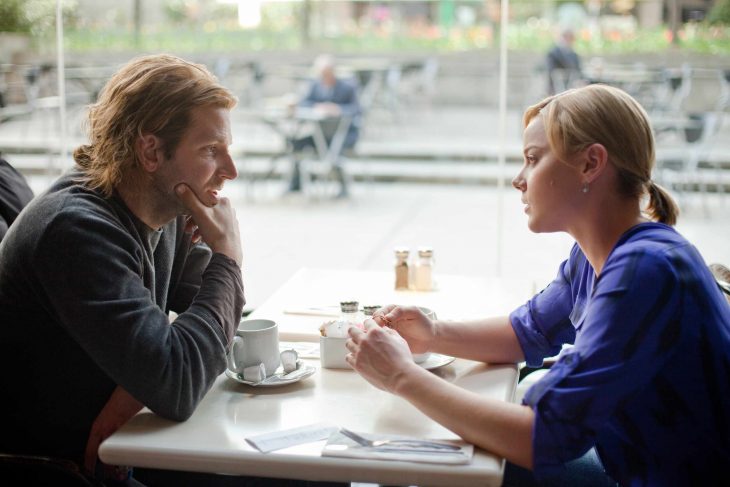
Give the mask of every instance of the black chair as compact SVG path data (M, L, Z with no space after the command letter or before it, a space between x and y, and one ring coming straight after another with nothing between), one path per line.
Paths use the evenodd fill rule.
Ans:
M716 281L718 286L723 292L729 303L730 301L730 269L722 264L717 263L713 263L708 266Z
M10 487L30 486L39 487L51 486L88 487L104 487L104 484L83 474L78 465L69 460L41 456L0 453L0 477L2 485Z

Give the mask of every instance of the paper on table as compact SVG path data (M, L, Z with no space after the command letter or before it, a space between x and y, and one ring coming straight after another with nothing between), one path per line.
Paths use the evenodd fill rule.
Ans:
M311 358L320 359L320 346L318 342L280 342L280 350L284 350L291 349L295 350L300 358Z
M474 451L474 446L461 441L448 442L462 448L456 451L442 451L419 448L400 447L396 448L390 447L364 447L337 431L329 439L322 452L322 456L405 461L423 463L456 464L467 464L471 462ZM418 440L422 438L408 438L403 436L387 435L368 435L360 433L360 435L372 440L381 439L409 439Z
M340 307L331 306L329 307L294 307L288 308L284 310L284 314L301 315L316 316L333 317L337 317L341 315Z
M249 444L263 453L266 453L296 445L318 441L329 438L335 432L340 428L324 423L318 423L310 425L272 432L245 438Z

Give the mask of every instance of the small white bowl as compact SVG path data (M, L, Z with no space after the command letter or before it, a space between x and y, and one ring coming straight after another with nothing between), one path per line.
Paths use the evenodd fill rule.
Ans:
M326 368L347 369L351 369L351 367L346 361L345 357L349 353L345 345L348 338L341 338L320 336L320 359L322 367Z

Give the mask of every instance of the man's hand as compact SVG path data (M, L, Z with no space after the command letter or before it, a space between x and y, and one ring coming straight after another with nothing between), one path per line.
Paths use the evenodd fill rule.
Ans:
M193 239L201 239L215 252L221 253L233 259L240 267L242 263L242 252L239 226L234 209L228 198L223 197L212 207L204 205L191 188L182 182L176 186L175 191L183 204L190 214L190 219L186 228L193 235Z
M87 443L85 452L84 463L84 468L89 474L93 475L98 457L98 450L100 443L107 438L122 426L138 412L142 409L143 404L136 400L125 390L118 385L109 399L93 423Z

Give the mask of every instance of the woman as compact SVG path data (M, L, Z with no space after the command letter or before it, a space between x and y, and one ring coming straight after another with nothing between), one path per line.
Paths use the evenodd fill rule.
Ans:
M577 485L596 485L604 471L620 485L712 485L710 478L726 478L726 466L730 461L730 310L697 250L672 228L679 211L666 192L650 180L654 159L654 140L646 113L635 100L619 89L593 84L550 97L527 110L524 117L524 164L512 185L521 192L529 227L533 232L567 232L577 241L552 284L508 316L472 322L430 321L415 308L389 305L375 313L376 326L350 332L348 362L373 385L402 396L435 420L466 440L509 460L504 483L509 485L517 479L564 485L579 476ZM566 342L571 344L539 383L528 390L521 405L484 398L461 389L414 365L410 354L431 351L492 363L526 361L529 366L539 366L544 358L557 354ZM641 206L648 195L646 211Z

